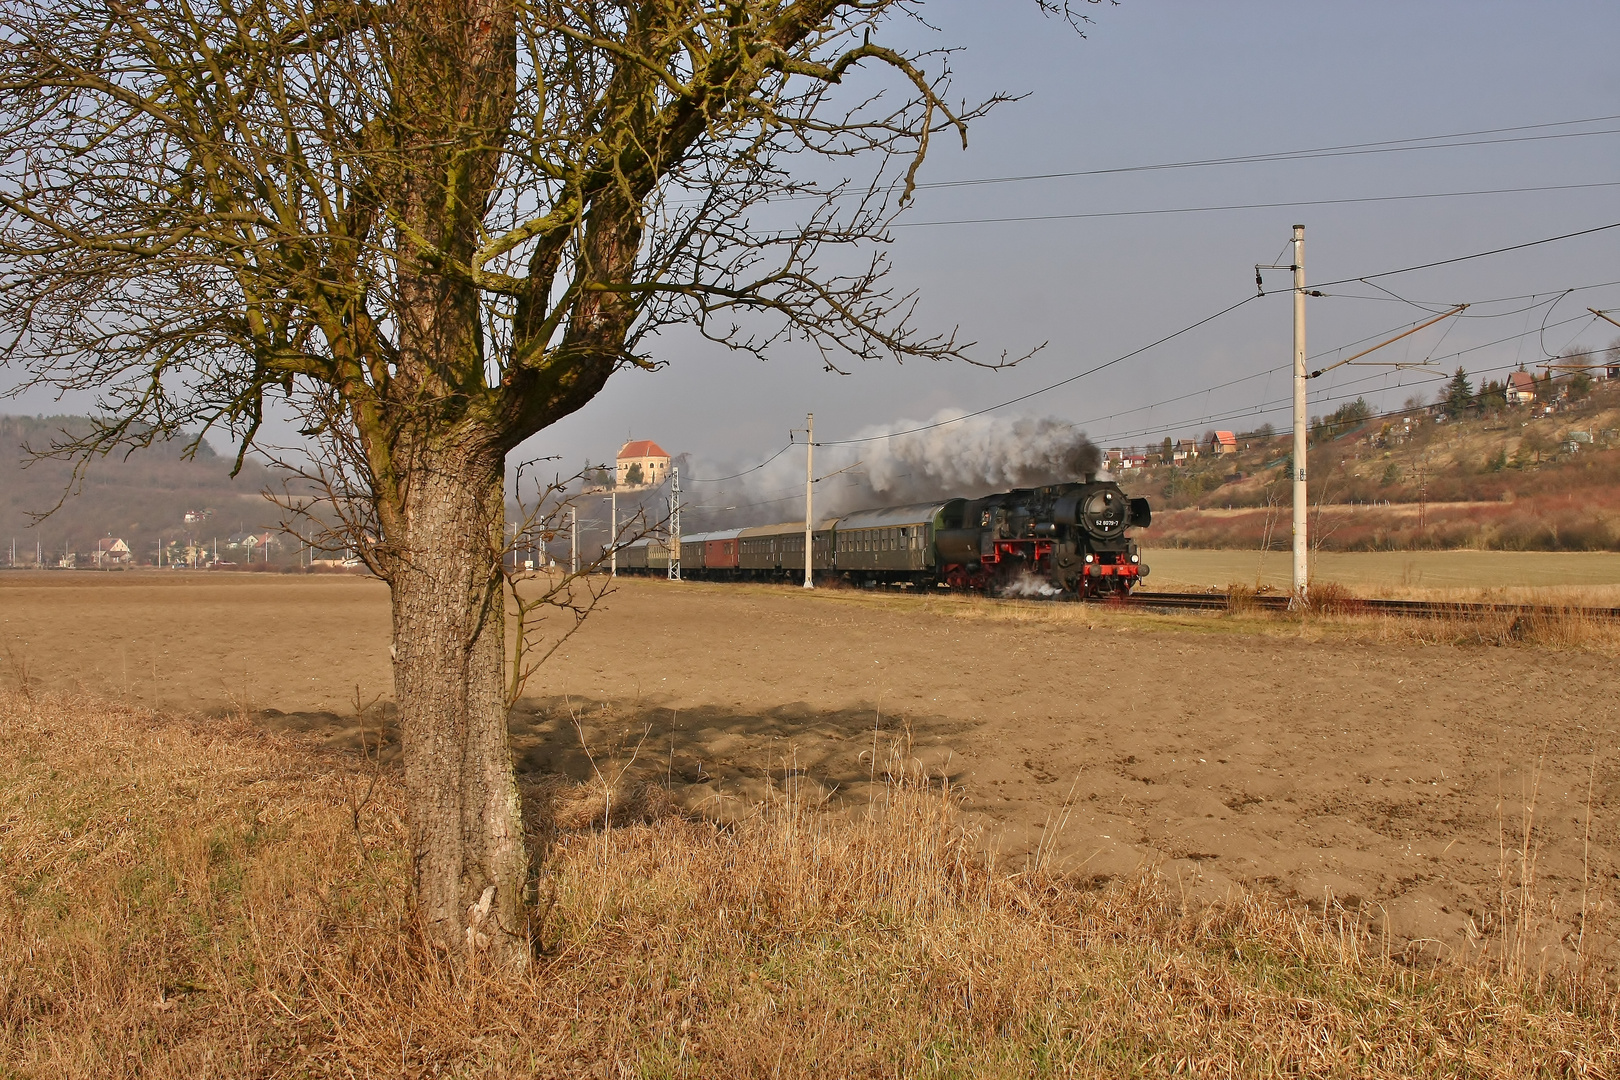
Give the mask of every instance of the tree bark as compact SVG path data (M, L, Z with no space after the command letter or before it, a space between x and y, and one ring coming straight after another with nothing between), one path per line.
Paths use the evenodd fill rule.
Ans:
M504 520L504 464L500 451L441 438L415 456L407 488L399 496L389 537L396 696L400 710L417 916L427 939L444 950L523 963L529 954L524 895L528 874L520 807L509 744L504 686L504 596L500 566Z

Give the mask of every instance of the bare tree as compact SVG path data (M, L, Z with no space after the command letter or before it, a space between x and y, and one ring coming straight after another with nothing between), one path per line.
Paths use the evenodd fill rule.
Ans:
M0 259L0 347L30 385L97 392L104 421L89 436L56 449L82 459L177 433L222 431L249 454L271 407L298 414L320 460L341 464L343 512L368 543L361 556L390 586L417 913L429 941L518 961L527 956L524 845L508 740L503 578L505 456L525 439L586 404L618 369L656 367L649 345L661 327L690 326L721 345L762 355L786 340L809 343L829 366L878 357L971 360L969 344L915 327L913 297L891 291L879 247L935 135L960 136L985 107L948 104L948 56L882 45L897 20L920 19L921 0L211 0L136 4L121 0L0 0ZM864 156L869 183L816 182ZM1084 5L1034 0L1041 9L1079 23Z

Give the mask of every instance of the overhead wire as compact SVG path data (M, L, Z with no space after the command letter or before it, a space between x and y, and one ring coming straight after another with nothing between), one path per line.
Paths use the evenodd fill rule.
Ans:
M795 440L790 436L789 442L768 458L756 465L733 474L717 478L689 478L688 483L716 483L738 478L763 468L778 458L795 444Z
M1164 431L1250 416L1259 416L1292 408L1291 395L1227 411L1186 418L1176 423L1145 428L1105 432L1097 436L1098 440L1107 441L1139 437ZM1444 380L1449 376L1437 366L1462 356L1514 340L1542 333L1541 327L1470 347L1433 359L1434 366L1408 369L1419 373L1414 382L1421 384ZM1345 391L1375 380L1387 377L1387 373L1374 373L1335 386L1335 391ZM1515 369L1519 364L1515 361L1478 370L1474 374L1483 375ZM1551 324L1546 329L1578 322L1596 322L1592 316L1579 315ZM1349 398L1350 393L1330 393L1316 397L1318 402L1340 401ZM1399 383L1391 389L1398 389L1409 384Z
M1620 129L1572 132L1459 142L1446 140L1471 139L1475 136L1617 120L1620 114L1592 118L1420 137L1414 137L1283 151L1095 169L930 182L916 185L917 189L936 189L1181 169L1375 154L1578 138L1617 133Z
M1540 329L1507 336L1463 349L1434 359L1434 364L1438 365L1462 356L1540 332ZM1437 367L1431 368L1426 366L1407 369L1415 373L1415 382L1420 384L1446 379L1447 375ZM1257 405L1245 407L1247 411L1258 410L1269 411L1291 407L1292 396L1273 399ZM1338 385L1335 390L1346 390L1386 377L1389 373L1373 373ZM1487 374L1502 370L1511 370L1518 364L1514 362L1481 369L1476 374ZM1218 417L1205 416L1186 420L1177 425L1182 427L1207 421ZM1340 400L1349 395L1329 393L1318 397L1317 401L1331 401ZM1559 326L1583 321L1584 316L1573 316L1554 325ZM1100 437L1106 438L1123 437L1123 433L1111 433ZM1399 382L1394 390L1409 384Z
M1372 279L1397 275L1440 266L1449 265L1509 252L1516 251L1578 237L1596 234L1620 227L1620 222L1608 224L1561 234L1554 236L1469 254L1371 274L1367 274L1311 284L1307 289L1323 289L1337 285L1359 282L1371 284Z
M940 421L877 435L834 440L817 440L815 446L855 445L876 442L937 429L1016 404L1085 378L1149 351L1228 314L1260 297L1253 294L1143 346L1041 388L989 406ZM1316 289L1354 282L1371 284L1373 279L1472 260L1620 228L1620 222L1605 225L1526 242L1398 269L1320 283ZM763 468L796 444L790 439L789 443L761 463L726 477L693 479L692 483L708 483L737 478ZM1510 337L1452 354L1447 359L1512 339ZM1593 285L1565 290L1559 298L1573 292L1603 286ZM1500 299L1518 299L1548 294L1532 293Z
M1238 309L1258 297L1250 294L1241 300L1137 349L1094 366L1050 385L991 406L948 419L903 430L874 436L837 440L819 440L816 446L847 445L874 442L935 429L1016 404L1109 368L1148 351Z
M1077 425L1087 425L1156 408L1264 376L1291 369L1293 363L1287 362L1269 368L1207 387L1129 409L1103 414L1077 421ZM1475 306L1539 296L1547 297L1539 303L1510 311L1480 315L1479 319L1508 317L1552 304L1572 293L1619 285L1619 280L1572 287L1559 291L1497 297L1471 302ZM1518 333L1466 348L1439 358L1438 363L1517 339L1522 342L1526 338L1572 322L1596 321L1587 316L1581 315L1533 330L1527 329ZM1385 329L1309 355L1307 361L1335 354L1382 336L1407 328L1414 324L1410 322ZM1108 433L1098 437L1104 439L1165 430L1163 425L1156 426L1128 433ZM1387 376L1383 373L1366 376L1348 383L1335 385L1353 386ZM1177 422L1169 427L1182 427L1212 419L1207 415ZM1264 402L1264 407L1291 403L1291 397ZM1254 409L1262 406L1248 406L1244 409Z
M1532 186L1329 199L1300 200L1149 209L946 219L922 221L895 221L890 223L891 228L913 228L957 225L1094 219L1203 213L1249 210L1391 202L1615 187L1620 186L1620 181L1608 181L1573 184Z
M1496 145L1587 137L1618 133L1620 129L1569 132L1498 139L1479 139L1475 137L1620 120L1620 114L1443 134L1250 154L1057 172L969 178L918 183L912 190L923 191L979 186L1235 165L1280 162L1485 145ZM826 198L827 193L800 193L773 200L779 202ZM902 190L903 184L897 181L880 190Z
M819 440L816 445L842 445L873 442L931 430L1016 404L1089 376L1137 356L1236 310L1257 296L1251 295L1237 302L1138 349L1094 366L1050 385L994 405L945 420L880 435L840 440ZM1427 268L1457 263L1620 228L1619 222L1522 243L1399 269L1322 283L1313 289L1355 281L1370 283L1371 279L1380 278Z
M1371 286L1385 292L1387 296L1366 296L1358 294L1337 292L1328 295L1334 298L1403 303L1431 313L1437 313L1441 309L1451 305L1451 301L1418 301L1403 297L1384 286L1367 282ZM1554 296L1570 292L1575 292L1620 285L1620 278L1609 281L1555 290L1544 290L1536 293L1510 295L1470 301L1471 308L1514 300ZM1461 312L1456 318L1494 318L1506 313L1490 313L1474 315ZM1532 310L1536 305L1531 305L1527 310Z

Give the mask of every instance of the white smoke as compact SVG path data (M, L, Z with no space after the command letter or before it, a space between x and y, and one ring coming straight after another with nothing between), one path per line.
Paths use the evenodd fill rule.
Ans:
M999 595L1003 597L1030 598L1050 598L1060 595L1062 590L1052 584L1050 580L1037 577L1027 571L1023 571L1001 589Z
M1082 480L1086 474L1100 473L1102 454L1073 423L1059 418L964 417L960 410L950 410L923 421L898 421L860 431L846 440L819 444L815 454L815 516L819 519L861 509L955 497L976 497L998 491ZM724 483L692 485L688 499L702 528L720 528L803 519L804 452L797 447L763 468ZM718 476L736 470L699 464L696 476ZM924 429L890 438L871 438L909 429Z

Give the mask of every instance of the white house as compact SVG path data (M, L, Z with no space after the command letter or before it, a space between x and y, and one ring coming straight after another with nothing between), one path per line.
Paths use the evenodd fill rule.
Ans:
M663 482L667 477L671 459L667 452L650 440L633 440L624 444L617 456L615 483L619 488L632 488L657 485Z

